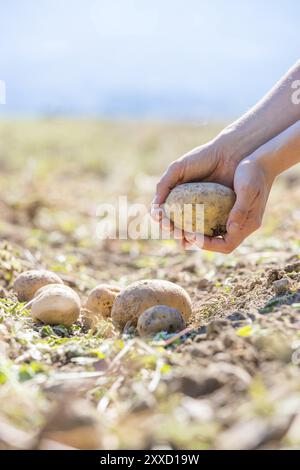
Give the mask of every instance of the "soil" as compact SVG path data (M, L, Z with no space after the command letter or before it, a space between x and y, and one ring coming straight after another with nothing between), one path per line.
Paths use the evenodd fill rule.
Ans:
M170 159L213 135L217 128L157 124L76 122L50 120L32 123L0 123L0 216L0 449L98 448L103 449L151 449L160 446L167 449L240 449L298 448L300 444L300 217L300 174L299 167L282 176L275 184L262 229L243 243L235 252L227 256L205 252L185 252L173 241L98 240L95 235L97 221L95 214L98 203L115 199L121 192L134 201L149 203L158 175ZM193 302L193 314L187 329L180 334L159 333L151 340L141 339L131 327L121 334L106 320L91 332L79 322L68 329L60 325L52 327L34 322L13 291L12 284L18 273L39 267L53 270L84 299L95 284L109 282L123 287L139 279L166 279L185 287ZM124 161L110 169L110 162L123 151Z

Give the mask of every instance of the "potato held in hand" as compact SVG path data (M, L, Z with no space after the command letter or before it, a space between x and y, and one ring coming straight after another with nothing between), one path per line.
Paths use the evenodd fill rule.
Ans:
M128 322L132 325L136 326L139 316L146 310L151 307L159 305L164 305L178 310L187 322L192 312L190 297L183 288L171 282L164 280L144 280L135 282L122 291L117 297L112 308L112 321L119 329L123 329Z
M199 233L212 237L226 234L226 225L229 214L235 202L236 196L232 189L216 183L206 182L197 182L195 183L187 183L176 186L169 194L164 205L164 209L167 217L173 221L175 226L188 232ZM201 206L196 205L202 205L204 213L202 211Z
M151 336L161 331L166 331L169 333L174 333L183 330L185 327L185 323L180 312L176 309L163 305L158 305L148 309L139 317L137 325L137 329L141 337L142 336Z
M80 299L77 293L68 286L56 284L57 285L49 285L43 287L37 291L31 305L31 316L35 319L47 324L53 325L56 324L62 324L66 326L70 326L79 318L81 304L80 303Z
M22 273L17 277L14 283L13 288L17 295L19 302L25 302L30 301L34 296L38 289L46 285L55 284L63 284L63 282L58 275L50 271L46 270L31 270Z

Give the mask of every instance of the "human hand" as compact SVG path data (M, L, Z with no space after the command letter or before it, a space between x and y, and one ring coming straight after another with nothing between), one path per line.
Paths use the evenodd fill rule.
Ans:
M234 190L236 194L236 202L229 216L227 224L227 232L223 238L217 238L202 236L195 234L185 234L185 246L193 245L202 249L224 253L231 253L243 240L260 227L268 198L274 179L272 173L265 168L263 156L257 152L240 162L235 171L233 185Z
M237 166L240 160L237 156L233 157L231 152L232 146L228 145L224 137L221 135L215 139L193 150L177 160L172 162L160 179L156 188L156 194L152 202L151 209L151 215L156 220L160 222L164 215L160 207L165 201L171 189L181 183L195 181L209 181L222 184L229 187L233 187L234 174Z

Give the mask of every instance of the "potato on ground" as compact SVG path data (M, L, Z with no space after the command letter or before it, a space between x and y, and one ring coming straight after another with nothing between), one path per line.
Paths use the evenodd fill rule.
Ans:
M175 226L185 231L195 233L201 233L208 236L218 236L226 234L226 225L229 214L235 202L236 196L232 189L217 183L207 182L198 182L194 183L186 183L176 186L169 194L164 205L165 212L168 218L173 221Z
M178 310L164 305L158 305L148 309L142 313L138 320L137 327L138 333L142 336L151 336L161 331L166 331L169 333L174 333L183 330L185 327L185 323L181 314Z
M31 270L22 273L17 277L14 283L13 288L17 295L19 302L25 302L30 301L34 296L37 290L46 285L53 284L64 284L60 277L56 274L50 271L46 270Z
M127 323L136 327L139 316L146 310L151 307L158 305L165 305L178 310L182 315L186 322L191 315L192 311L191 301L189 296L183 288L171 282L164 280L144 280L135 282L123 290L117 297L114 303L111 314L114 325L121 329L123 329Z
M97 286L89 293L85 308L96 314L106 318L111 316L111 310L116 297L121 291L120 287L106 284L101 284Z
M102 328L104 320L111 317L111 313L112 307L116 297L121 291L120 287L106 284L101 284L92 289L88 296L85 306L81 313L81 319L84 326L90 329L95 330L100 326Z
M79 318L81 303L78 294L68 286L56 284L57 285L52 285L44 286L37 291L31 305L31 316L35 319L47 324L53 325L56 324L62 324L66 326L70 326Z

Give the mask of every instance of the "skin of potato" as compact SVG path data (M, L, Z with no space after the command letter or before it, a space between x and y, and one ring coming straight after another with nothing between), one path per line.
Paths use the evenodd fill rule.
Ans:
M166 331L170 333L174 333L183 330L185 327L185 323L180 312L176 309L163 305L159 305L150 308L145 311L141 315L138 320L137 327L140 336L151 336L161 331Z
M49 325L60 324L67 326L71 326L79 317L81 304L80 303L80 299L77 293L67 286L66 287L58 285L40 289L40 293L35 297L31 306L31 316L35 319Z
M37 290L46 285L53 284L63 284L63 282L58 275L50 271L44 270L32 270L21 273L16 279L14 283L13 288L17 295L19 302L25 302L30 301L34 296Z
M37 290L34 296L34 298L38 297L38 296L46 291L46 290L51 289L53 290L55 287L55 290L60 290L64 292L67 290L68 290L73 293L75 292L72 288L65 284L49 284L44 286L43 286Z
M117 296L121 290L118 286L113 286L105 284L101 284L97 286L89 293L85 308L96 315L102 317L106 318L111 316L111 312L113 304Z
M209 236L216 236L225 234L228 216L235 202L236 196L232 189L216 183L206 182L199 183L187 183L176 186L170 193L167 198L164 207L167 217L171 219L176 227L183 229L188 232L199 233ZM202 219L202 210L196 215L196 204L203 204L204 216L204 222ZM191 204L191 210L183 206Z
M111 315L113 323L117 328L122 329L129 321L131 325L136 326L139 316L146 310L151 307L158 305L165 305L178 310L182 315L186 322L191 315L192 311L191 302L190 298L186 291L181 287L171 282L164 280L145 280L139 281L132 284L125 289L117 296L113 306Z

